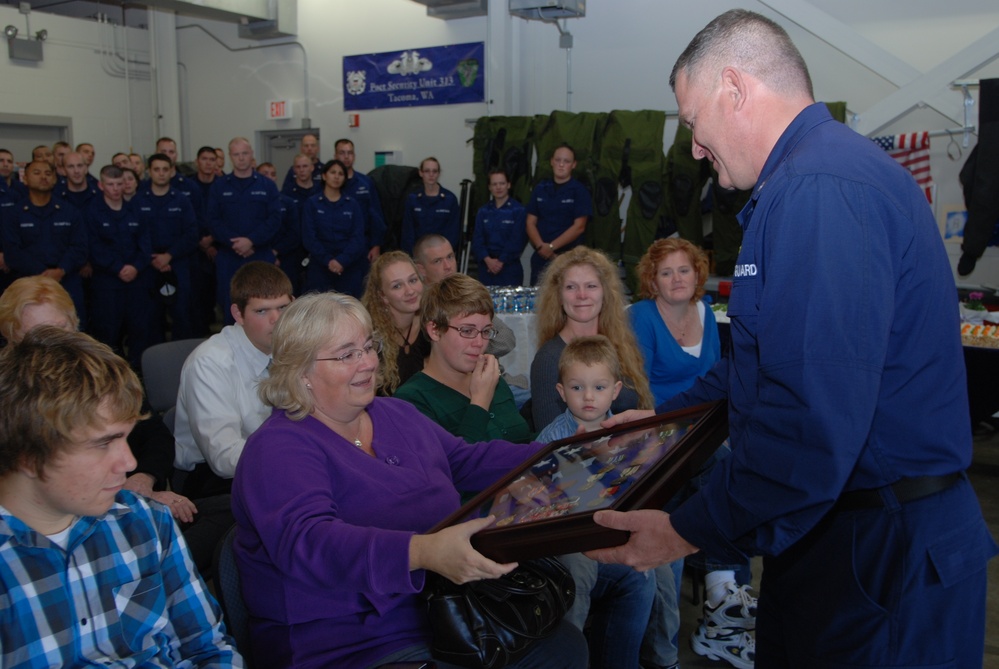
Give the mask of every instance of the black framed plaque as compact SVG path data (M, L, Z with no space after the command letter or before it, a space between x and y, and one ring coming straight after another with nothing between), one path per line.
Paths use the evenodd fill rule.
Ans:
M502 563L616 546L627 542L628 532L601 527L593 521L593 513L602 509L625 511L648 508L661 508L675 495L728 436L727 403L722 401L672 412L553 442L436 526L432 532L464 521L495 515L494 523L471 537L473 547L487 557Z

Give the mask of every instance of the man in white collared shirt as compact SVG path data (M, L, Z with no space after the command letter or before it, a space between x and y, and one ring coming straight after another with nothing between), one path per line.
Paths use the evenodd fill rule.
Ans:
M227 326L198 347L187 359L182 371L176 409L175 437L176 443L175 468L190 472L183 493L192 498L228 493L237 462L247 438L270 415L270 408L264 405L257 395L257 384L267 373L271 351L271 333L281 313L292 301L292 287L286 275L273 264L255 260L240 268L233 277L230 288L232 303L230 309L237 324Z

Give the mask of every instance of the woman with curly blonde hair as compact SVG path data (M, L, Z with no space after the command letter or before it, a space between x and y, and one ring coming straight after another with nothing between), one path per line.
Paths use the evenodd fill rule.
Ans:
M430 352L430 343L423 334L419 317L420 301L424 286L411 257L399 250L381 254L372 264L367 280L366 288L361 301L371 316L374 335L383 342L380 370L380 391L386 395L392 395L398 387L414 374L423 368L424 361Z
M556 391L559 355L568 343L581 336L604 335L615 344L622 367L624 387L612 406L613 413L636 408L653 408L653 398L644 372L642 356L626 315L624 288L614 265L606 255L599 251L581 246L557 256L546 269L540 280L536 306L539 347L531 366L532 412L535 428L540 430L566 410L566 406Z

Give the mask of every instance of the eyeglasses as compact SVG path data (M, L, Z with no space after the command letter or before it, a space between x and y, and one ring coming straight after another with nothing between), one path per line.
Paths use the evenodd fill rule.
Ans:
M360 349L352 349L337 357L316 358L315 361L336 361L345 364L356 364L360 362L364 356L373 353L376 355L382 351L382 342L379 340L373 340Z
M469 325L459 327L448 325L448 328L456 330L460 337L467 339L473 339L480 334L484 340L493 340L497 335L497 330L491 327L488 327L481 330Z

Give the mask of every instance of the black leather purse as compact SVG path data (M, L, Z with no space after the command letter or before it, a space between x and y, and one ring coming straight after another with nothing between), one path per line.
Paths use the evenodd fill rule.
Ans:
M427 572L425 592L428 599L428 611L433 634L431 650L435 659L473 669L492 669L505 666L520 659L534 642L553 633L575 599L575 583L570 573L555 557L525 561L504 577L458 585L433 572Z

